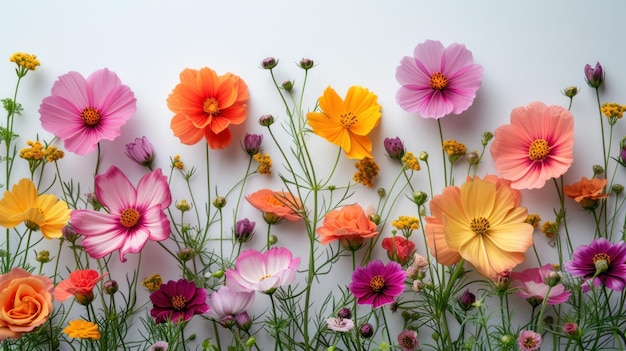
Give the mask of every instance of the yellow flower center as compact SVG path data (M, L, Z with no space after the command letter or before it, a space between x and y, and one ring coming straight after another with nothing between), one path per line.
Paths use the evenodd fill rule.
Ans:
M377 276L372 277L370 281L370 286L374 292L378 293L379 292L383 289L385 283L385 279L380 275L375 275Z
M531 144L528 151L530 159L534 161L546 159L545 158L549 155L550 147L547 141L543 139L535 139Z
M171 298L172 307L176 310L181 310L185 308L186 301L185 297L180 295L176 295Z
M358 122L358 116L356 115L351 112L347 112L347 113L341 115L340 120L341 118L341 123L344 128L349 128Z
M271 277L273 275L269 274L267 274L263 275L262 277L260 277L259 281L262 281L266 279Z
M209 98L204 101L203 106L203 111L212 116L214 116L220 113L219 105L218 101L214 98Z
M538 346L537 343L534 338L530 337L527 337L523 342L523 343L526 348L533 349L537 347Z
M126 227L131 228L137 224L141 216L139 212L137 210L130 208L129 208L122 211L120 221L121 224Z
M606 261L607 264L610 264L611 259L609 255L605 253L599 253L594 255L593 259L592 259L594 264L599 261L603 260Z
M482 235L486 234L487 230L489 229L490 225L489 221L486 218L482 217L472 218L470 225L471 229L477 234Z
M431 76L430 81L430 85L432 89L441 91L445 89L446 88L448 84L448 80L446 76L445 76L440 72L436 72Z
M99 122L101 118L101 115L99 111L95 108L91 107L86 107L81 113L81 117L84 122L86 126L92 127L96 126Z

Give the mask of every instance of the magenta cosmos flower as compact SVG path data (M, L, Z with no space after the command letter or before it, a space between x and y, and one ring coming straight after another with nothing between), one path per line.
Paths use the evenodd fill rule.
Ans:
M293 258L292 254L287 248L271 248L265 252L261 253L253 249L247 250L240 254L235 263L235 269L229 269L225 272L228 286L236 291L258 291L269 294L273 293L278 287L290 284L295 280L295 274L302 258Z
M593 279L594 286L603 285L610 289L618 292L623 290L626 285L626 243L622 241L615 244L604 238L599 238L591 242L589 246L585 245L581 245L576 248L573 253L573 260L566 262L565 267L566 271L574 277L582 277L586 280ZM583 284L583 291L589 291L588 281Z
M107 172L95 177L95 194L99 202L106 208L106 212L87 210L74 210L71 215L71 223L74 230L83 236L82 245L90 256L94 258L101 258L115 250L119 250L120 260L124 263L126 253L139 253L148 240L160 241L169 237L170 231L170 223L164 211L171 204L171 196L167 181L167 177L158 169L143 176L136 189L118 167L112 166Z
M396 95L396 101L406 112L418 112L424 118L440 118L450 114L459 114L471 107L481 83L483 68L479 65L473 63L472 53L462 44L454 43L446 48L440 41L427 40L423 43L418 44L414 50L414 57L403 57L396 72L396 79L402 85Z
M253 304L255 297L255 291L235 291L227 286L222 286L220 289L210 294L208 298L209 311L208 311L207 316L219 322L225 317L229 318L232 317L233 319L238 315L244 312Z
M150 314L154 319L157 324L169 321L176 323L187 321L197 314L202 314L208 311L209 307L206 301L207 296L205 289L197 287L194 282L183 279L176 281L169 280L166 284L162 284L159 289L150 294L150 299L153 304Z
M530 189L543 187L547 180L561 176L567 171L573 162L574 122L572 114L561 106L548 106L541 102L533 102L527 106L515 108L511 113L509 125L504 125L497 128L494 133L495 139L491 146L490 151L495 163L496 168L501 177L511 181L511 187L517 189Z
M136 113L136 100L130 88L122 84L116 74L105 68L92 73L86 80L80 73L70 72L59 77L52 87L51 95L43 100L39 110L41 116L40 120L44 129L64 141L64 148L79 155L84 155L93 151L101 140L113 140L120 135L122 125Z
M540 268L533 268L527 269L521 272L511 272L511 278L513 279L512 288L516 289L516 293L521 297L528 300L532 304L536 306L540 304L547 295L548 297L546 304L553 305L563 303L569 298L571 291L566 291L563 284L557 282L550 288L550 281L555 280L560 278L559 273L555 271L549 263Z
M358 304L371 304L374 309L393 302L395 298L404 292L404 285L406 274L401 265L392 261L385 265L379 260L375 260L368 263L366 267L359 267L352 273L352 282L349 286L349 289L356 298Z

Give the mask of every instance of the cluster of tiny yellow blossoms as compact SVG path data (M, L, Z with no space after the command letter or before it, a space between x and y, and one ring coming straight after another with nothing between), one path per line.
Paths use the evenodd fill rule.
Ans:
M392 226L403 232L405 237L409 237L412 231L419 229L419 220L417 217L407 216L403 215L392 221Z
M624 111L626 111L626 106L611 102L611 103L606 102L608 103L604 103L601 107L601 112L608 118L612 118L621 119L623 116Z
M538 228L539 225L541 221L541 218L539 214L529 214L526 219L525 222L532 225L534 228Z
M418 171L421 169L419 162L419 161L412 152L408 151L404 155L401 160L406 167L413 170Z
M372 158L366 157L354 164L358 171L353 175L353 180L371 188L374 186L373 179L379 174L380 168Z
M546 221L542 226L541 230L542 232L546 237L551 238L556 234L558 229L556 223L550 221Z
M185 162L181 161L181 157L180 155L176 155L170 160L172 160L171 165L172 168L175 168L182 171L183 169L184 171L184 163Z
M49 146L46 148L41 142L37 141L30 141L30 140L26 142L29 147L21 149L19 153L19 156L24 159L31 161L39 161L43 159L49 162L53 162L58 160L64 157L64 151L58 150L56 146Z
M162 283L162 277L158 274L154 274L149 277L143 280L142 284L147 290L151 292L155 291L159 289Z
M264 154L261 152L256 152L258 153L254 154L253 159L259 164L258 167L257 171L261 174L271 174L272 161L270 155L266 153Z
M443 149L449 157L450 156L462 156L466 154L466 146L462 143L458 142L455 140L448 140L443 142Z
M9 61L16 63L20 67L24 69L34 71L40 64L39 60L37 59L36 55L29 54L20 52L16 52L10 57Z

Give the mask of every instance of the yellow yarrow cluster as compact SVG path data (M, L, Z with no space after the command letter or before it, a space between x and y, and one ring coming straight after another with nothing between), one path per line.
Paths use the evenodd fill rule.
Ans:
M408 151L404 155L401 160L406 167L413 170L418 171L421 169L419 162L419 161L412 152Z
M36 55L29 54L20 52L16 52L10 57L9 61L17 64L21 68L25 70L29 70L34 71L40 64L39 60L37 59Z
M601 111L607 118L614 119L621 119L623 116L624 111L626 111L626 106L618 104L619 103L610 102L612 103L606 102L608 103L604 103L601 107Z
M175 155L171 160L171 167L182 171L183 169L184 171L184 163L185 162L181 161L181 156L179 155Z
M34 141L30 140L26 142L29 147L21 149L19 153L20 157L27 160L42 160L44 157L44 146L38 141Z
M358 171L353 175L353 180L371 188L374 186L373 179L378 175L380 168L372 158L366 157L354 164Z
M525 222L532 225L534 228L538 228L539 225L541 221L541 218L539 214L529 214L526 219Z
M147 290L151 292L155 291L159 289L162 283L162 277L158 274L154 274L149 277L143 280L142 284Z
M558 228L556 222L546 221L542 226L541 230L544 235L549 238L552 238L557 232Z
M407 216L403 215L392 221L392 226L403 232L404 236L408 238L411 235L412 231L419 229L419 220L417 217Z
M257 152L253 157L253 158L259 165L257 171L261 174L271 174L272 161L270 155L266 153L264 154L261 152Z
M99 330L98 325L92 322L87 321L83 320L74 320L69 322L67 327L62 331L66 334L71 338L87 339L98 340L101 338L101 334Z
M466 154L466 146L462 143L459 142L455 140L448 140L443 142L443 149L449 157L450 156L462 156Z

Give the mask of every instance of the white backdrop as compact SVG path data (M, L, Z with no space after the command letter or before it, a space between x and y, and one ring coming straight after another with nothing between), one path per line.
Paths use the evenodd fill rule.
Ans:
M474 54L474 61L484 67L482 86L472 107L461 117L445 117L442 122L447 139L457 138L467 144L469 149L479 148L481 133L507 123L511 109L536 101L567 106L568 101L560 92L568 85L578 86L582 89L573 106L576 128L575 164L565 176L566 184L590 175L590 165L602 162L589 149L600 145L594 91L585 84L583 70L585 64L600 61L607 73L603 100L625 103L626 86L625 3L617 0L598 3L579 1L335 1L176 1L150 0L93 2L72 0L68 1L12 1L3 3L0 24L0 97L12 96L14 76L8 58L13 52L20 51L37 54L42 66L26 78L18 98L25 108L24 117L18 128L21 143L33 138L32 131L38 129L41 138L51 138L39 126L38 106L58 76L76 70L85 76L102 67L110 68L133 90L137 99L137 113L122 129L122 135L114 142L103 142L102 171L114 164L124 170L135 183L144 171L123 156L125 144L145 135L154 143L157 153L156 166L169 170L169 155L182 154L186 164L202 165L205 145L184 146L171 133L169 124L173 114L167 109L166 98L179 80L178 74L185 68L211 67L220 74L230 71L242 77L248 85L250 93L248 120L242 125L233 127L233 143L225 150L211 154L215 163L243 156L238 143L246 132L263 132L256 119L265 113L284 117L280 102L272 87L268 72L259 68L262 59L271 55L281 60L277 69L278 80L301 79L301 71L295 64L303 57L313 59L317 66L312 70L306 100L311 108L326 86L331 85L343 96L350 85L362 85L376 93L383 108L382 124L373 132L374 155L383 170L396 165L384 156L382 139L400 135L408 149L417 152L427 150L433 157L433 168L440 167L436 123L405 112L396 104L394 96L399 86L393 75L402 56L412 55L415 45L427 39L438 40L447 45L453 42L463 43ZM553 186L547 190L523 192L524 204L535 206L529 211L550 216L553 206L540 200L546 197L554 198ZM93 169L89 163L96 156L79 158L68 155L63 167L69 169ZM165 280L175 278L178 272L168 273L168 265L152 266L143 273L148 276L157 267ZM244 172L241 168L214 174L215 184L228 183L231 172ZM261 223L260 214L246 204L241 213ZM354 171L352 161L343 159L342 170L349 178ZM330 159L334 158L336 149L321 142L320 155L327 151ZM278 172L281 166L277 161L270 183L279 186ZM542 250L551 250L544 237L535 236ZM381 175L380 184L388 184L395 171ZM418 176L417 187L426 190L426 176ZM266 179L251 182L249 189L269 184ZM618 124L616 134L619 139L626 134L624 124ZM488 158L481 172L493 171L492 159ZM79 176L87 184L91 183L90 171ZM375 197L361 199L362 205L375 204ZM270 143L264 143L265 151L277 155ZM147 245L145 249L159 252L157 245ZM245 167L241 161L233 167Z

